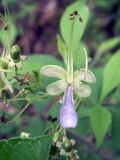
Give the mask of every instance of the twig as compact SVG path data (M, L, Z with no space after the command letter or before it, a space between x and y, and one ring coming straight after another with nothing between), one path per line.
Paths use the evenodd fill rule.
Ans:
M11 123L15 121L26 109L30 106L31 102L28 102L20 112L10 121L7 123Z

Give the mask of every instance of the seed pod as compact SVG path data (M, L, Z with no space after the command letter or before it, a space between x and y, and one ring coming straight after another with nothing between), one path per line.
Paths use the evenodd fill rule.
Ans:
M10 55L14 62L14 63L18 63L20 60L20 55L21 51L20 46L16 44L17 45L15 45L11 48Z
M63 142L62 146L63 148L66 152L70 152L72 149L72 144L70 140L68 139L67 139Z
M8 63L2 60L0 60L0 69L7 70L8 68Z

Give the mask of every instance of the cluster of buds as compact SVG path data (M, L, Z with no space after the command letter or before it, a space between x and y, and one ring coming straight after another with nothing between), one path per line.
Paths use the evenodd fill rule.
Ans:
M24 56L21 56L21 51L20 46L16 44L17 45L15 45L10 49L8 53L4 54L6 55L0 58L0 84L1 82L0 89L1 89L0 92L2 92L4 90L9 89L11 93L12 91L13 93L13 89L7 77L7 73L11 72L10 69L10 67L14 67L18 68L16 69L21 68L21 61L26 59L26 56L22 55Z
M79 157L78 152L75 148L74 150L75 140L71 139L68 139L64 134L63 136L62 131L58 131L54 133L53 140L53 144L56 148L57 146L57 149L59 152L61 156L65 156L69 157L70 160L79 160Z

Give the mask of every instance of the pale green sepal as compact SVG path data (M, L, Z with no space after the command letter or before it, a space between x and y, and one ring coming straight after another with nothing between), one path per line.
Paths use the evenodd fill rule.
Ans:
M59 80L47 86L46 90L48 94L53 95L58 95L64 92L67 86L67 84L65 80Z
M77 96L82 97L87 97L91 95L91 89L88 85L81 83L78 81L74 81L73 86L74 92Z
M76 80L83 81L90 83L95 83L96 81L96 79L92 72L89 70L86 71L83 67L83 69L77 70L74 75L74 79Z
M11 93L13 93L13 89L9 81L6 77L4 73L2 72L0 72L1 79L3 80L6 86L6 88L8 88L9 89Z
M66 72L62 67L55 65L48 65L43 67L42 67L40 71L40 75L41 74L48 77L53 77L63 79L67 78L66 77Z

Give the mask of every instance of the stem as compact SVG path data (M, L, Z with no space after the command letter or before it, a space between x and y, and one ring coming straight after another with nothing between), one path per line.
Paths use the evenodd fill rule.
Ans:
M77 113L79 109L79 105L81 101L81 98L79 98L77 103L76 106L76 111Z
M88 66L88 61L87 52L85 48L84 47L85 59L85 73L84 80L85 82L87 72Z
M17 75L18 71L17 65L15 63L15 77Z
M30 106L31 102L28 102L20 112L10 121L7 123L11 123L15 121L26 109Z
M67 79L68 83L72 83L73 77L73 63L72 50L72 44L73 36L74 22L74 17L72 21L71 19L71 29L70 34L71 32L70 37L70 42L68 55L67 64Z
M16 98L17 98L25 92L27 91L23 89L24 90L20 90L22 91L20 92L16 95L10 99L6 101L8 102L6 103L11 103L9 102L16 100Z
M10 22L9 11L8 7L7 2L6 0L3 0L4 10L5 14L4 18L2 15L1 17L3 18L5 27L8 27L5 29L4 27L5 36L4 49L2 54L2 58L6 57L9 52L10 47L11 43L11 33Z

